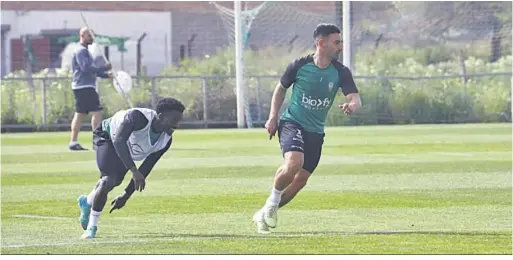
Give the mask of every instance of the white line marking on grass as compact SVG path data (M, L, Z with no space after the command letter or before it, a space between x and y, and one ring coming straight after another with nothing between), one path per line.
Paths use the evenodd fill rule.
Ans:
M30 215L25 215L21 214L19 215L12 215L12 217L23 218L43 219L61 220L69 220L72 218L68 217L60 217L48 216Z
M12 245L2 246L2 248L17 248L38 247L43 247L62 246L72 246L77 245L98 244L112 244L131 243L135 243L148 242L151 240L128 240L106 241L94 241L94 239L92 240L84 240L84 242L59 242L55 243L37 244L24 244Z
M182 235L178 234L176 236L170 235L170 237L164 238L156 238L121 240L114 240L110 241L106 240L94 241L99 238L88 240L82 240L83 242L78 241L74 242L62 242L38 244L24 244L6 245L2 245L2 248L17 248L40 247L67 246L99 244L114 244L137 243L146 243L164 241L180 241L209 240L232 239L274 238L314 237L336 235L328 232L320 232L318 233L304 233L282 234L270 234L266 235L262 234L249 235L209 234L186 234Z
M138 239L116 240L109 241L105 240L95 241L96 239L71 242L62 242L38 244L26 244L2 245L2 248L17 248L40 247L74 246L79 245L104 244L144 243L174 241L216 240L231 239L261 239L284 238L314 237L331 236L373 235L387 235L410 234L429 234L438 235L446 233L446 234L451 235L471 233L478 232L476 233L485 232L482 234L493 232L493 230L483 231L439 231L389 230L388 231L344 232L311 232L285 233L257 234L252 235L222 234L170 234L169 237L159 238L142 238ZM109 239L107 238L99 238L102 239Z
M431 152L431 154L445 155L458 156L463 156L472 157L473 155L472 153L456 152Z

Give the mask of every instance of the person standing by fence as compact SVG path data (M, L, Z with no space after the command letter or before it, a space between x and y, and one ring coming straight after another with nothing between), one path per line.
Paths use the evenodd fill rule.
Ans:
M93 43L93 38L88 28L85 27L80 30L80 48L74 53L72 61L73 80L72 87L75 100L75 111L71 126L71 141L68 148L73 151L84 150L88 150L82 147L78 141L78 135L80 131L80 127L83 120L87 114L91 113L91 126L93 130L97 128L102 119L101 113L103 109L100 103L99 96L95 89L96 85L96 77L107 78L112 78L112 73L108 71L112 68L111 64L107 62L104 66L99 68L94 66L93 58L89 52L87 47Z

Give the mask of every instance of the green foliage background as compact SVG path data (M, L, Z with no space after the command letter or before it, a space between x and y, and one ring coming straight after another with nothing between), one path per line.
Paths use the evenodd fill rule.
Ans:
M462 77L410 79L402 78L396 79L385 76L430 77L461 74L461 63L452 50L436 46L420 49L405 47L388 48L383 46L374 50L357 52L355 58L355 80L362 96L363 108L359 113L349 117L345 116L334 106L328 116L327 125L370 124L444 123L451 122L486 122L509 121L511 117L511 75L489 75L481 77L469 77L465 83ZM236 121L235 77L230 76L235 74L234 51L228 48L220 50L210 58L186 60L178 67L168 67L156 78L142 77L138 80L134 79L134 88L130 93L130 98L136 106L151 107L154 101L163 96L172 96L181 100L187 107L185 121L201 121L204 117L203 99L206 98L207 118L213 121ZM53 79L47 69L34 75L32 83L25 80L16 80L25 77L25 71L19 71L11 74L1 81L2 101L1 124L23 124L42 125L43 97L46 98L46 124L70 122L74 110L74 100L72 95L70 74L57 75L61 79ZM287 64L299 54L274 48L255 52L245 52L247 105L250 109L253 120L266 120L272 91ZM498 61L491 63L478 51L468 54L464 61L467 74L476 74L512 72L512 54L501 57ZM105 110L104 117L111 116L115 111L128 107L121 96L115 92L110 81L99 79L99 90ZM344 97L340 93L335 104L343 102ZM43 93L43 82L47 91ZM366 75L375 77L361 77Z

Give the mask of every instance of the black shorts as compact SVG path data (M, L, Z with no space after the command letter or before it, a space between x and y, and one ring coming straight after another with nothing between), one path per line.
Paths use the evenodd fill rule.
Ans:
M322 134L304 131L300 125L294 122L281 120L278 127L278 135L281 149L283 154L290 151L302 152L304 155L303 169L312 174L320 161L323 143L325 134Z
M77 113L87 114L91 112L101 111L103 108L100 103L99 96L95 89L91 87L80 89L74 89L73 91L75 99L75 108Z
M121 184L128 170L123 163L117 154L113 144L108 133L104 132L101 125L93 132L93 146L96 153L96 159L98 168L100 172L100 177L108 176L115 179L115 187Z

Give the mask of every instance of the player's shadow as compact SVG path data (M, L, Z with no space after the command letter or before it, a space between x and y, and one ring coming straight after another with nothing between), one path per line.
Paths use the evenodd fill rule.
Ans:
M239 234L193 234L171 233L147 233L139 234L138 237L163 238L180 238L203 239L257 239L280 238L294 238L309 237L332 236L342 236L365 235L401 235L408 234L431 235L453 235L476 236L480 236L484 235L491 236L503 236L509 234L490 232L472 232L464 231L466 232L446 231L370 231L354 232L332 231L320 231L318 232L273 232L270 234L249 234L245 235Z

